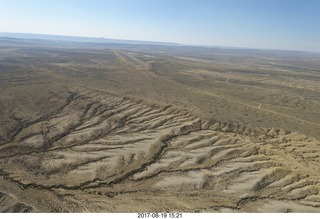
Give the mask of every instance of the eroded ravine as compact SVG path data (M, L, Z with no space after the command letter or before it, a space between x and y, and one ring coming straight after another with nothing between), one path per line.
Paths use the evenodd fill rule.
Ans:
M117 96L87 89L70 91L64 105L53 113L19 125L14 133L0 145L0 195L1 211L34 211L38 212L61 211L100 211L104 212L145 210L154 211L176 210L181 211L246 211L277 212L295 211L320 212L320 171L319 162L320 146L319 141L296 133L289 133L282 130L257 128L205 120L193 115L186 110L179 109L173 106L164 106ZM193 198L197 202L189 202Z

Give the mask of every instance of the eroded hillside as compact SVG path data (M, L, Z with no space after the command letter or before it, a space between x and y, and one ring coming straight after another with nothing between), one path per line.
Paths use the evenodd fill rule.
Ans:
M239 125L204 120L174 106L163 106L116 96L98 91L80 89L69 92L64 105L49 115L22 125L9 139L7 143L2 143L0 160L1 170L2 211L34 211L38 212L61 211L100 211L104 212L123 211L225 211L301 211L314 212L319 211L320 201L319 189L320 181L319 158L320 150L318 141L296 133L288 133L282 130L252 128Z
M66 48L40 45L19 45L0 42L0 212L162 212L166 211L197 212L320 212L320 179L319 98L317 57L307 57L296 66L295 57L264 54L252 54L248 51L215 51L211 54L197 51L193 54L188 48L184 48L184 58L179 52L180 47L172 54L164 49L161 53L150 53L148 46L134 47L132 51L115 48L94 48L73 44ZM269 65L271 59L274 63Z

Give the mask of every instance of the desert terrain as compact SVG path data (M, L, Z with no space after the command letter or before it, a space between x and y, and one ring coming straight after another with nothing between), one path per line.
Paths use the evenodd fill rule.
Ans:
M0 212L259 212L320 212L320 55L315 53L283 51L172 46L57 42L0 38Z

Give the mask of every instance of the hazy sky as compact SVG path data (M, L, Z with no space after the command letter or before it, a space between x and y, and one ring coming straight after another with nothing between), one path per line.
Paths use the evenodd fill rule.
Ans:
M184 44L201 45L230 46L261 48L298 50L320 51L320 0L0 0L0 32L35 33L80 36L89 36L122 39L143 40L170 42L175 42Z

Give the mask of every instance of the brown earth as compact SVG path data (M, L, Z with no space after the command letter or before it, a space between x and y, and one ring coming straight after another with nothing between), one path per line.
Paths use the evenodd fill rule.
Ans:
M0 41L0 212L162 212L166 211L195 212L320 212L320 172L319 85L318 56L300 54L299 58L289 55L252 54L248 51L242 51L243 55L218 51L216 61L202 60L211 54L199 51L191 57L182 57L179 52L151 53L144 47L122 49L112 48L93 48L81 45L64 48L36 44L20 46ZM295 61L305 56L305 62L297 67ZM273 58L275 63L265 66ZM185 54L191 56L186 48ZM256 58L250 60L249 55Z

